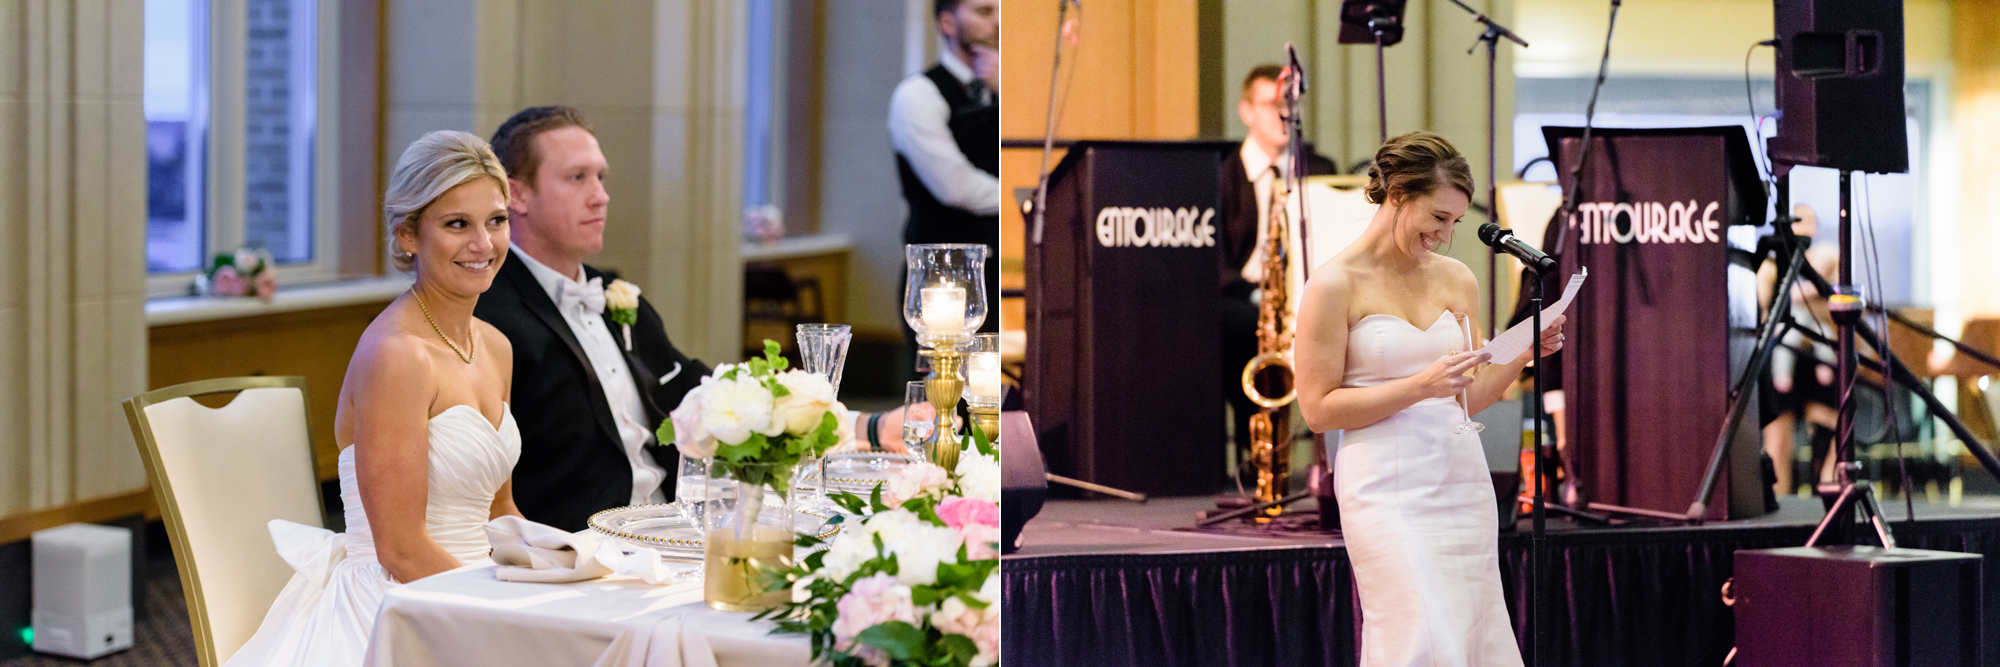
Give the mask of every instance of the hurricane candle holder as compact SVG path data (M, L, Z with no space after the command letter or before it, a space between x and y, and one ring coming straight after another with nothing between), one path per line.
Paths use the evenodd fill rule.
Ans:
M950 423L966 385L962 370L966 349L974 342L971 333L984 323L987 303L983 269L989 248L978 244L915 244L906 246L906 289L903 313L907 324L915 331L918 342L927 349L919 353L932 358L932 373L925 379L928 398L936 410L937 428L934 446L928 451L931 461L947 469L954 469L960 448Z
M966 354L965 369L966 388L964 395L969 411L981 430L989 440L997 440L1002 389L998 333L975 334Z

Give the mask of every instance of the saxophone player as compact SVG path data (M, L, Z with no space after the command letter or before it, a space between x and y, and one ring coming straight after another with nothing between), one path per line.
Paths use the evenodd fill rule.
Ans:
M1248 489L1255 477L1248 462L1250 420L1259 409L1245 394L1240 380L1244 368L1258 353L1258 285L1264 276L1264 258L1259 251L1266 244L1265 231L1273 196L1292 160L1282 109L1279 81L1284 69L1274 63L1255 66L1244 79L1237 114L1249 132L1239 148L1224 160L1220 172L1224 222L1220 236L1221 262L1221 389L1224 400L1231 406L1234 441L1230 457L1238 463L1238 476ZM1308 148L1308 175L1337 174L1336 164Z

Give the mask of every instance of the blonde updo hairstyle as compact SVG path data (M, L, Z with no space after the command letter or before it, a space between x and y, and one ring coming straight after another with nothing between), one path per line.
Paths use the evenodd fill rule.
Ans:
M1467 161L1450 142L1435 133L1417 131L1391 138L1377 150L1369 171L1369 181L1363 193L1368 202L1380 205L1394 201L1399 204L1412 198L1434 194L1442 185L1455 188L1471 199L1474 195L1474 184Z
M451 130L441 130L428 133L411 144L400 157L391 175L384 198L384 212L391 258L396 268L405 273L414 271L415 255L402 252L397 242L397 231L406 228L415 236L418 222L424 210L451 189L480 178L490 178L497 184L504 201L509 195L507 175L499 160L484 140L472 134Z

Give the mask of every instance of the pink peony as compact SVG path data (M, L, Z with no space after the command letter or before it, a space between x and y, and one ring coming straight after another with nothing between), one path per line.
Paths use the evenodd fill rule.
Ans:
M214 296L235 297L248 295L249 283L237 271L234 267L225 266L216 270L213 277L212 292Z
M899 506L911 499L926 495L939 496L952 483L949 475L942 467L930 462L917 462L906 465L888 480L887 486L884 490L884 500L891 507Z
M894 576L879 573L872 576L855 581L849 592L837 602L838 617L831 628L837 639L836 648L862 659L872 665L888 665L888 656L879 649L855 643L853 638L864 630L889 621L901 621L915 625L919 623L909 587L898 584Z
M997 546L1000 539L1000 511L994 503L984 500L954 496L946 499L936 507L938 515L950 528L958 533L959 539L966 547L967 557L972 560L984 560L998 557Z
M256 296L266 303L272 302L277 286L274 271L267 270L258 274L255 280Z

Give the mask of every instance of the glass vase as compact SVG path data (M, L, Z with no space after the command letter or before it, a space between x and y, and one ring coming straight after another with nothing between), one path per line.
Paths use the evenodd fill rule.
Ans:
M792 568L795 511L791 494L778 492L776 488L794 478L794 467L772 464L727 465L718 461L711 467L700 514L704 537L704 600L711 608L733 612L761 612L789 602L791 595L788 585L769 590L774 572Z

